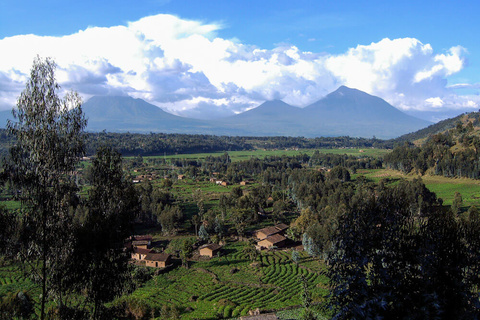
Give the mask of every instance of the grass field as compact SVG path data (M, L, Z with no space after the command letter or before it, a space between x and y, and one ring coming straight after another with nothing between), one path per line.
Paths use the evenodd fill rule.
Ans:
M353 178L363 175L368 179L377 182L383 179L388 178L394 181L401 179L413 180L415 178L421 178L429 190L435 192L438 197L444 199L444 205L451 205L453 201L455 192L459 192L462 196L463 202L465 208L474 205L480 208L480 180L476 180L464 178L449 178L441 176L435 176L427 175L420 177L421 176L411 174L407 175L400 173L402 172L386 169L377 169L375 170L358 170L357 174L353 175Z
M335 149L328 149L311 149L288 150L263 150L259 149L250 151L229 151L228 153L232 161L236 161L247 160L252 157L263 158L266 156L280 156L284 155L289 156L304 154L312 155L317 150L321 153L342 154L361 156L370 156L379 157L391 152L391 150L383 149L366 148L364 149L351 148ZM225 153L223 152L218 152L216 153L182 154L163 156L145 156L144 159L154 158L177 159L197 159L202 160L209 156L219 156Z

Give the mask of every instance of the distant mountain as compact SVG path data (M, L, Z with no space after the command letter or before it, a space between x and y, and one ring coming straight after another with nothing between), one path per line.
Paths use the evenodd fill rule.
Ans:
M418 130L431 124L430 122L413 117L406 114L397 109L379 97L373 96L359 90L341 86L335 91L329 94L322 99L308 106L303 109L305 122L305 127L312 132L321 133L321 135L331 135L336 136L345 134L356 137L371 137L374 135L378 138L392 138L410 132Z
M268 101L255 108L240 114L220 119L207 121L182 117L171 114L142 100L129 97L96 96L91 98L83 104L83 109L88 120L87 131L131 132L144 133L154 132L243 136L292 136L315 137L323 136L327 137L340 136L363 137L369 138L374 136L385 139L392 138L426 127L431 123L405 114L378 97L372 96L361 91L343 86L322 99L304 108L297 108L279 100ZM6 122L6 118L11 118L11 112L0 113L0 125Z
M82 107L88 121L87 130L92 131L133 132L145 133L152 132L175 133L179 132L186 133L197 133L202 126L208 127L208 124L200 120L192 119L181 117L165 112L160 108L148 103L141 99L136 99L126 96L94 96L84 103Z
M242 135L269 136L300 136L305 135L303 128L301 116L301 109L290 105L280 100L274 100L265 102L259 106L243 113L218 120L218 126L223 131L230 130L234 130Z

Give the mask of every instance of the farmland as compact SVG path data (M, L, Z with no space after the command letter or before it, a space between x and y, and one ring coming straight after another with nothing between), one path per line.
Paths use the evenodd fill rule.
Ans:
M182 313L182 319L205 319L237 317L257 308L264 310L276 310L301 305L300 293L302 284L299 278L302 274L307 281L315 302L322 302L327 294L327 279L320 274L323 269L322 264L302 253L298 266L291 259L291 251L280 251L264 252L253 262L241 251L246 243L230 242L224 247L224 255L208 260L193 261L189 269L178 268L166 274L155 276L128 297L118 299L114 304L120 304L133 298L141 304L144 312L153 312L158 314L164 305L177 307Z

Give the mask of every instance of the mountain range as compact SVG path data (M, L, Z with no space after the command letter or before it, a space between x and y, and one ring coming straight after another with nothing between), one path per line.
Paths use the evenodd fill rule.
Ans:
M94 96L83 104L83 109L88 121L87 131L132 132L145 133L156 132L245 136L298 136L309 137L330 136L375 137L385 139L392 138L421 129L432 123L407 115L380 98L358 90L342 86L335 91L329 94L320 100L304 108L294 107L280 100L268 101L253 109L230 117L212 120L201 120L182 117L171 114L140 99L120 96ZM4 127L7 118L11 118L10 111L0 112L0 126Z

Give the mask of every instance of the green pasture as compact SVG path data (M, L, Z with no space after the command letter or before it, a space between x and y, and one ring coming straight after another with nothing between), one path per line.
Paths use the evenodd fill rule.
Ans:
M142 287L138 289L130 296L118 299L115 303L123 303L125 299L135 299L137 303L144 306L156 314L164 305L177 307L181 312L181 319L202 319L233 318L248 314L249 310L259 308L264 311L281 309L291 306L301 305L300 293L303 289L298 277L302 274L307 280L310 291L315 302L322 302L327 293L327 279L318 272L322 267L318 261L313 261L302 251L299 266L290 260L291 251L283 251L263 252L254 264L242 251L246 243L229 243L224 247L223 256L206 260L192 262L189 269L179 267L167 273L155 276Z
M413 180L415 178L421 178L429 190L436 193L437 197L442 198L444 205L451 205L456 191L462 195L464 208L474 205L480 208L480 180L476 180L464 178L449 178L441 176L431 175L426 175L422 176L411 174L406 175L401 173L402 172L386 169L376 169L374 170L358 170L357 174L353 175L353 179L363 174L367 179L377 182L383 179L387 179L393 183L401 179Z
M294 156L304 154L312 155L316 151L326 154L330 153L333 154L342 154L359 156L366 156L381 157L392 151L386 149L364 148L365 149L357 148L346 148L332 149L324 148L322 149L302 149L294 150L290 149L274 150L265 150L261 149L241 151L227 151L232 161L236 161L247 160L252 157L261 158L268 156ZM162 158L169 159L197 159L202 160L209 156L221 156L226 152L217 152L215 153L178 154L177 155L157 156L146 156L142 158L147 159Z

